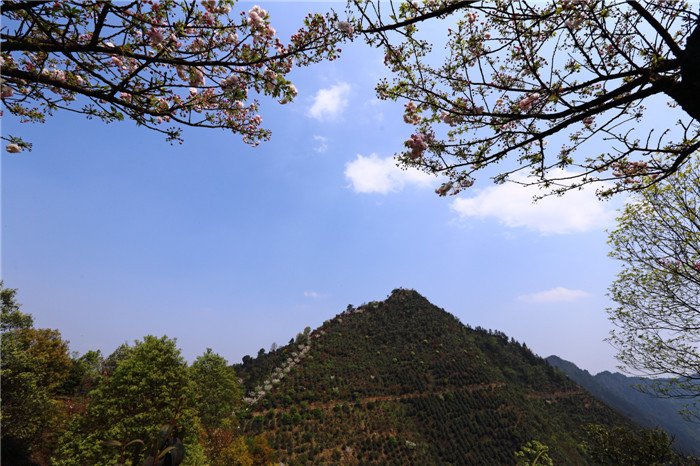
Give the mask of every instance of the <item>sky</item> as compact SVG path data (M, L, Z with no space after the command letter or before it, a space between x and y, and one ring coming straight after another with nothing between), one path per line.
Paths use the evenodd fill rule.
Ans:
M486 176L457 196L439 197L434 192L441 180L419 172L399 170L392 159L413 129L402 121L403 103L379 101L373 89L379 79L388 75L381 51L357 41L344 47L340 59L296 70L289 76L300 92L296 100L285 106L263 101L263 126L272 130L272 139L252 149L238 136L225 131L185 128L183 145L169 145L162 135L125 122L108 124L71 114L57 113L43 124L20 124L5 112L1 133L19 135L33 143L33 152L2 153L2 278L6 287L17 288L22 310L34 316L36 328L57 328L76 353L99 349L107 356L119 345L151 334L175 337L184 357L191 362L209 347L234 364L274 343L285 344L307 326L316 328L348 306L386 298L395 287L412 288L468 325L503 331L544 357L555 354L593 372L616 370L615 349L604 341L612 328L605 309L614 305L605 295L621 266L608 256L607 233L625 200L599 201L591 188L531 204L535 191L514 184L494 185ZM326 3L262 2L280 36L288 38L308 11L327 11Z

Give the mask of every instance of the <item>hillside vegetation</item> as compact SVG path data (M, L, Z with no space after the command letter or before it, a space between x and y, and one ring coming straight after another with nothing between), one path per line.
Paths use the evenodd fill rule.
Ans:
M630 426L628 421L600 402L524 346L501 333L463 325L456 317L433 305L414 290L397 289L384 301L353 307L324 323L320 328L300 334L293 343L266 354L261 352L256 359L244 358L245 363L235 367L248 395L249 413L243 427L250 436L265 431L270 445L284 464L326 463L331 462L412 464L514 464L514 452L534 438L549 446L554 463L583 464L590 462L580 446L582 438L581 424L596 423L612 426Z

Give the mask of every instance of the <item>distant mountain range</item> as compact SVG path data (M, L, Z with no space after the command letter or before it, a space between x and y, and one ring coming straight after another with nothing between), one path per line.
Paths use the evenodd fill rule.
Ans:
M263 433L283 464L474 464L495 465L516 463L514 453L533 439L549 446L549 455L556 464L592 464L581 445L584 437L580 426L590 423L633 428L632 422L600 401L522 344L500 332L465 326L451 314L435 306L413 290L397 289L384 301L349 308L314 330L308 328L289 344L266 353L262 349L256 358L248 356L235 368L245 387L250 414L241 428L249 435Z
M678 449L688 454L700 455L700 425L686 420L678 413L688 400L657 398L639 391L634 386L649 386L649 379L634 377L628 377L622 374L605 371L593 376L587 370L582 370L572 363L555 356L551 356L546 359L552 366L561 370L571 379L593 394L598 399L647 429L659 427L675 438L675 444Z

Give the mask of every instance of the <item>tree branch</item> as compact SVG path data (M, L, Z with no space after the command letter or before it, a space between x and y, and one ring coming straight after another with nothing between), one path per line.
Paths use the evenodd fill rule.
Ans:
M444 8L397 23L374 28L359 30L358 33L377 33L386 31L399 29L399 28L424 21L431 18L443 15L449 14L459 9L467 7L478 0L463 0Z
M635 0L627 0L627 3L651 25L654 29L663 39L672 51L676 57L680 58L684 55L684 51L680 47L673 39L667 30L645 9Z

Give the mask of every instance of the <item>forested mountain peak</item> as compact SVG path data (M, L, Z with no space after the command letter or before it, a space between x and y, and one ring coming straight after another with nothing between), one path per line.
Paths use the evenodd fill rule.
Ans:
M580 445L582 423L630 426L628 421L600 402L518 342L499 332L465 326L454 316L434 305L416 291L398 288L385 299L347 308L313 331L308 327L287 345L246 360L235 368L246 390L249 413L243 428L250 433L266 432L270 444L284 464L348 462L357 463L436 464L514 464L514 452L529 441L537 439L550 446L550 455L560 462L589 462Z

